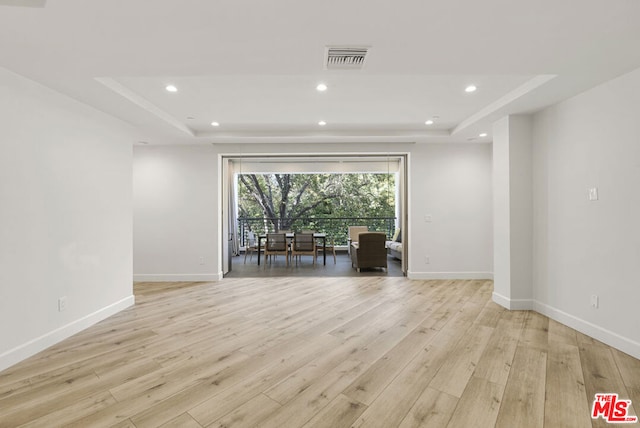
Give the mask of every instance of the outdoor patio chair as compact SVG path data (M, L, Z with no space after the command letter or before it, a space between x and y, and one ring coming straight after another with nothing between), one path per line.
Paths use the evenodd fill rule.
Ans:
M324 250L328 253L333 253L334 263L335 265L336 263L335 241L333 238L325 244ZM319 244L316 248L316 250L318 254L318 256L321 251L323 251L323 247Z
M266 269L267 256L276 255L284 255L286 259L286 264L288 267L289 261L289 254L286 235L285 233L268 233L266 242L264 250L265 261L264 265Z
M304 255L309 255L313 256L313 264L317 263L316 262L316 250L315 239L313 233L295 233L292 245L291 255L296 258L296 264L297 264L299 256Z
M351 244L351 251L352 267L356 268L359 273L362 268L370 268L379 267L387 269L387 253L385 245L386 239L386 234L381 232L363 232L359 234L358 241Z
M351 250L351 244L354 242L358 242L358 235L363 232L367 232L368 230L368 226L349 226L348 229L348 242L347 242L349 254Z
M250 254L250 261L252 260L253 252L256 252L258 248L257 247L257 242L256 237L254 232L250 231L247 234L247 241L245 247L245 251L244 262L246 265L246 259L248 254Z

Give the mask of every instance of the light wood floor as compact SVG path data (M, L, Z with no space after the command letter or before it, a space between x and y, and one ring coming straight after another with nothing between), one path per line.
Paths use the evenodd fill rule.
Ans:
M136 284L137 305L21 363L0 374L0 427L28 426L209 427L495 427L591 427L590 408L595 392L615 392L640 407L640 361L533 312L505 310L491 302L491 281L411 281L404 278L296 278L226 279L217 283ZM608 426L601 418L592 426Z

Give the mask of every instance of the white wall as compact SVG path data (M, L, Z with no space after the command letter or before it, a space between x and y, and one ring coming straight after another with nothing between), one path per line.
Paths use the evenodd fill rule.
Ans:
M533 294L537 310L640 358L640 240L640 119L640 69L540 112L534 116L534 253ZM599 201L588 201L588 188L598 187ZM600 307L596 309L590 307L590 295L599 295Z
M129 132L121 123L103 114L10 72L0 68L0 215L0 369L5 368L98 321L132 304L131 143ZM67 297L66 311L58 312L58 297Z
M217 155L211 146L135 147L134 152L133 174L134 202L134 237L133 244L135 281L211 281L220 279L222 270L219 264L218 227L218 186L219 176Z
M494 301L510 309L532 309L532 234L533 230L532 209L532 134L531 116L526 115L512 115L497 121L493 128L493 149L494 243Z
M532 234L533 230L532 171L532 130L531 117L526 115L509 116L510 163L509 182L511 216L510 220L511 234L511 291L510 298L514 301L526 302L529 307L532 297Z
M409 277L419 279L442 278L493 278L492 237L492 205L491 146L486 144L425 144L415 146L411 152L409 186L411 240L410 244ZM431 216L431 222L425 221L425 216ZM429 264L426 263L425 257L429 257Z
M187 280L191 278L213 279L221 274L218 214L218 154L237 154L364 153L410 153L410 204L409 275L414 278L450 278L491 277L492 261L491 188L491 146L484 144L432 144L424 145L402 144L312 144L248 144L242 145L222 144L213 146L169 147L137 147L134 152L134 269L135 280ZM432 223L427 224L422 220L425 214L432 214ZM198 265L198 257L205 257L205 265ZM424 255L429 255L431 264L424 264Z
M493 176L493 225L494 285L493 298L505 307L510 308L511 282L511 228L510 221L511 215L510 188L509 117L505 117L493 124L493 166L492 170Z

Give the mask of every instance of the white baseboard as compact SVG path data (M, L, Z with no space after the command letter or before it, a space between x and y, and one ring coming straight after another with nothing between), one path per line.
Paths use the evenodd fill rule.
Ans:
M0 371L5 369L49 347L93 325L135 304L135 297L131 295L103 308L45 334L7 351L0 355Z
M494 302L510 310L533 310L554 320L617 349L634 357L640 359L640 343L603 328L587 321L581 319L563 311L533 299L510 299L504 296L494 292L492 296Z
M584 320L558 309L541 302L533 300L533 310L554 320L570 327L582 333L630 355L636 358L640 359L640 343Z
M407 275L409 279L422 280L456 279L467 280L493 280L493 272L415 272L409 271Z
M535 307L532 299L510 299L498 293L494 292L492 294L492 298L494 302L510 310L531 310Z
M217 273L207 274L133 274L133 282L213 282L222 280L223 276L222 271Z

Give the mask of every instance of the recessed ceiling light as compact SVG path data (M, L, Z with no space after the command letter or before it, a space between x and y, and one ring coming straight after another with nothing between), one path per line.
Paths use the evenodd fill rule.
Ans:
M318 90L316 91L322 92L326 91L328 88L328 86L327 85L323 83L319 83L316 88Z
M324 126L328 123L326 121L322 120L318 122L318 125L323 126Z
M470 93L475 92L477 89L478 88L474 85L469 85L465 88L465 92Z
M176 86L172 85L168 85L164 88L169 92L177 92L178 90Z
M434 124L434 121L430 119L426 121L425 120L425 125L430 125Z
M220 123L219 122L213 121L212 123L211 121L211 126L216 127L220 126Z
M480 132L479 137L486 137L489 135L486 133L481 133Z

